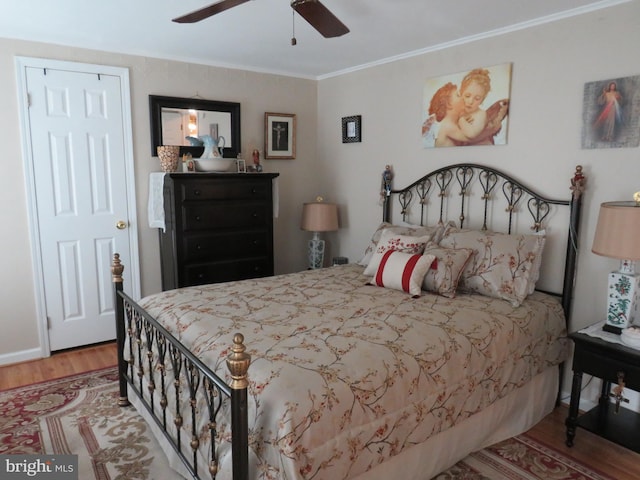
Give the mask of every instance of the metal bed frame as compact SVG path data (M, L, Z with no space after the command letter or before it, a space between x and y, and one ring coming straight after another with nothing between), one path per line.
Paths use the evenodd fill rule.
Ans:
M571 309L575 279L578 248L578 238L577 233L579 228L583 194L586 184L586 179L580 165L576 166L574 175L570 181L571 198L567 200L546 198L512 177L494 168L471 163L462 163L444 167L427 174L406 187L395 191L392 187L392 175L385 171L381 193L383 208L383 221L390 222L393 195L397 196L403 221L407 219L409 209L417 203L419 207L419 225L423 225L428 206L433 205L439 208L438 223L445 223L445 207L449 205L448 199L455 195L454 186L459 186L459 214L457 218L460 228L465 228L467 220L467 208L474 179L480 185L481 193L479 197L483 207L482 230L488 230L488 216L490 207L496 200L496 189L501 190L504 198L507 217L507 233L512 233L516 213L521 205L525 204L533 222L531 230L537 232L542 229L553 205L569 207L569 220L562 292L544 292L561 297L564 312L568 322Z
M189 351L129 296L123 290L123 266L116 252L111 267L115 305L120 397L118 402L122 406L129 405L129 393L137 396L193 477L199 479L198 451L201 447L197 427L197 398L205 398L207 423L211 438L208 456L212 459L206 468L211 478L215 478L219 469L215 440L222 402L230 401L233 480L247 480L249 473L247 392L248 384L247 373L252 358L246 353L243 336L239 333L234 336L232 350L226 361L232 380L230 385L214 372ZM554 205L569 207L569 221L562 293L558 293L568 322L571 307L578 249L578 231L582 201L586 181L580 166L576 167L570 188L572 194L570 200L556 200L545 198L518 181L496 169L475 164L464 163L444 167L431 172L405 188L393 190L390 171L383 173L382 196L383 221L391 221L392 197L398 198L401 217L405 220L410 209L419 205L420 225L424 220L428 206L434 204L439 208L439 222L446 222L447 198L454 195L453 186L459 185L460 209L458 219L460 227L465 227L467 203L471 196L472 183L476 178L482 189L480 198L484 205L482 228L489 229L487 221L491 202L498 185L505 198L509 234L519 205L525 204L534 222L532 229L538 231ZM176 434L171 434L167 420L167 394L173 387L176 397L175 418ZM179 384L181 374L186 375L188 387L184 393L188 396L190 408L183 411L179 400L182 394ZM190 452L182 448L181 435L190 436ZM191 416L191 428L188 432L181 424L186 415ZM155 370L161 372L159 386L151 373ZM154 345L158 353L156 358L152 352Z

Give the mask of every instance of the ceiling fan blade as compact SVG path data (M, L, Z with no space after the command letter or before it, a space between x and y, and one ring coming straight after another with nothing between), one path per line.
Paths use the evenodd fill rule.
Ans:
M292 8L321 34L326 38L342 36L350 31L339 19L318 0L293 0L291 4Z
M195 23L228 9L247 2L250 0L221 0L221 1L203 8L173 19L172 21L178 23Z

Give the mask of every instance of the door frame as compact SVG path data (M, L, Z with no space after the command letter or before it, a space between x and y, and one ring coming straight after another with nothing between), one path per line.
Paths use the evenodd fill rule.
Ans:
M31 137L29 118L29 102L26 71L28 67L71 71L85 73L108 74L120 78L123 124L123 130L127 203L129 225L128 229L130 250L129 254L131 265L127 265L127 290L135 300L140 298L140 281L137 215L132 128L131 102L130 93L129 72L128 68L56 60L43 58L16 56L15 60L17 80L22 152L24 166L27 198L27 207L36 310L41 357L48 357L51 353L48 331L48 323L43 274L42 259L34 174L34 159L30 141Z

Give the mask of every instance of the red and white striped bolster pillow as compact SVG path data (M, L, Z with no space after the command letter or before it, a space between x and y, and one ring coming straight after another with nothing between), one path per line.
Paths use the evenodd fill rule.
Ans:
M420 296L422 283L425 276L428 271L436 261L435 255L431 255L411 254L390 250L385 252L381 260L376 273L372 279L372 283L377 286L401 290L411 294L414 297Z

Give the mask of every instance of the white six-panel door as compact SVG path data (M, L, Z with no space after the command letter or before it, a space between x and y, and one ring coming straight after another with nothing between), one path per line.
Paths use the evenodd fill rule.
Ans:
M26 86L28 94L28 123L32 159L35 208L37 215L37 229L49 346L51 351L115 339L113 301L109 265L114 252L118 252L125 266L132 266L131 229L133 225L127 186L127 146L123 106L122 78L109 74L27 66L25 70Z

